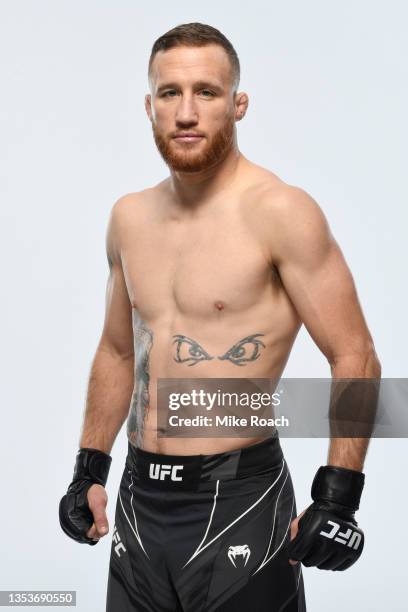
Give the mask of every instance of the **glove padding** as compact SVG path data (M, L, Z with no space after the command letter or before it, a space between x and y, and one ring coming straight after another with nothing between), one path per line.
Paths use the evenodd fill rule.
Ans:
M99 541L88 537L86 534L94 522L93 514L89 508L87 497L88 490L94 484L106 485L111 462L111 457L102 451L95 449L87 448L83 448L78 451L76 459L76 463L72 482L69 486L67 492L62 498L59 505L59 518L61 527L68 536L79 543L86 543L90 545L95 545Z
M288 545L288 554L290 559L301 561L306 567L315 566L321 569L340 571L345 570L355 563L360 556L364 546L364 534L358 526L353 514L359 507L359 503L364 483L364 474L355 470L331 466L321 466L316 474L312 487L312 497L314 501L307 509L299 521L298 526L299 530L296 536Z

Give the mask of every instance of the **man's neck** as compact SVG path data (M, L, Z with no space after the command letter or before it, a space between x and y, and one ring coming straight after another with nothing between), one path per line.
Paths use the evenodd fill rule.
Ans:
M241 166L245 165L246 160L237 148L233 148L223 160L210 168L197 172L180 172L171 170L171 175L169 178L169 183L170 189L178 205L196 209L208 202L215 196L219 195L223 191L231 187L240 173Z

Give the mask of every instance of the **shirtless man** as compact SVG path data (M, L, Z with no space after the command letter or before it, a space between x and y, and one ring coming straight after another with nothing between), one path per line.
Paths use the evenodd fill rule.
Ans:
M363 467L368 443L367 438L332 438L326 466L320 466L312 486L313 503L298 517L291 479L278 437L158 438L156 395L158 378L280 378L302 322L329 362L333 378L379 378L381 368L358 299L350 271L317 203L304 190L286 183L271 172L247 160L237 147L236 123L247 113L248 94L238 91L239 60L230 42L217 30L204 24L183 24L156 40L149 63L149 93L144 101L156 144L171 173L155 187L121 197L113 206L107 234L107 253L110 270L106 299L106 319L91 371L84 422L73 480L59 507L62 529L75 540L93 545L108 532L106 484L114 439L127 418L128 452L117 501L108 587L107 611L250 611L289 612L306 610L301 564L343 571L358 559L365 539L355 520L364 481Z

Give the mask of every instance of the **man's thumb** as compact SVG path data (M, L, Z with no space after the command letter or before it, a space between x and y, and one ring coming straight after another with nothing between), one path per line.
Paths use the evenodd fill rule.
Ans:
M109 526L108 521L105 510L104 506L97 506L92 509L94 519L94 523L96 528L97 534L101 537L107 534L109 530Z

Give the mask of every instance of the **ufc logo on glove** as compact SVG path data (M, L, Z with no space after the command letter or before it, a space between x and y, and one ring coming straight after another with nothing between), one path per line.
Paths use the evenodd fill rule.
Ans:
M356 550L357 550L362 540L361 534L349 528L347 531L343 532L340 531L340 525L334 521L328 520L327 524L332 527L331 532L320 531L320 535L334 540L342 544L344 544Z

